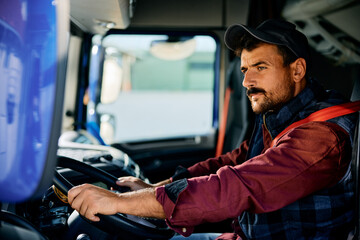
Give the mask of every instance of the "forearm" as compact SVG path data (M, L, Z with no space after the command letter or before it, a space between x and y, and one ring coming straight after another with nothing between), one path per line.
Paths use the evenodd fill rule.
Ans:
M165 214L162 206L156 199L155 192L155 188L148 188L140 190L133 192L128 192L123 194L119 194L118 208L118 212L133 215L144 217L147 217L163 219L165 218Z

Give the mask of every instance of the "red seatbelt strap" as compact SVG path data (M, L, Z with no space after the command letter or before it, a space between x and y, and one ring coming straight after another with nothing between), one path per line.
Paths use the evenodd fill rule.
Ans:
M223 150L225 134L227 121L228 111L229 107L230 97L232 91L230 87L227 87L226 91L225 92L224 102L222 114L221 122L219 127L218 138L215 157L216 156L217 157L221 155Z
M354 102L350 102L322 109L313 113L306 118L296 122L290 125L280 133L274 138L271 144L271 147L273 147L280 137L281 137L287 132L292 129L297 127L305 123L316 121L326 121L330 119L360 111L360 101L356 101Z

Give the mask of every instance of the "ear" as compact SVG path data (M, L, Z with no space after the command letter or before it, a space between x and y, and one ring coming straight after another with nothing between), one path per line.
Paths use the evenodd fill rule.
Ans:
M294 62L290 64L292 71L292 77L295 83L296 82L300 82L304 77L305 79L306 69L306 63L305 59L301 58L299 58L294 61Z

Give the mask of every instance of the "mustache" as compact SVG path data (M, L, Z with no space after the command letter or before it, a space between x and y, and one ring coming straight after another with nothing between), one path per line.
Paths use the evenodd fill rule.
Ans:
M265 93L265 90L260 88L250 88L249 90L248 88L246 92L247 96L248 96L252 94L259 93Z

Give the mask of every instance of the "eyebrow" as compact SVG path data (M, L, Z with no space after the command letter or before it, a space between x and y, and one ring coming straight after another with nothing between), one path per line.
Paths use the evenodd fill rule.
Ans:
M270 65L266 62L264 61L260 61L255 63L249 66L254 67L255 67L262 64L266 65ZM240 70L246 70L247 68L242 66L241 65Z

